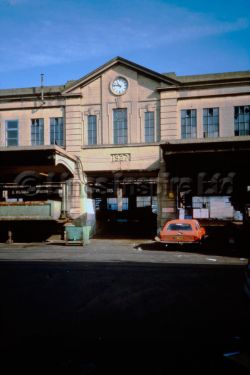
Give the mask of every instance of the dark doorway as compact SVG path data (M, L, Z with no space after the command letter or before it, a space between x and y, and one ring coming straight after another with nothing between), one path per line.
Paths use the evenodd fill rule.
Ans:
M157 206L157 192L156 177L151 175L147 176L139 174L122 174L109 176L92 176L88 178L88 196L92 198L95 202L96 216L96 236L110 236L141 237L151 237L156 232Z

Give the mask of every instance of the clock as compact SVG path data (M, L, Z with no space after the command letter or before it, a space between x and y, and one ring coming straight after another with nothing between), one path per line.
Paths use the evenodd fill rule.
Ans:
M116 95L123 95L127 90L128 86L128 82L125 78L121 77L117 77L111 82L110 87L111 91Z

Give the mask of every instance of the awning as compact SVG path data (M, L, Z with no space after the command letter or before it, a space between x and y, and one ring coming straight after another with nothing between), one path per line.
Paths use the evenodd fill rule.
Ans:
M0 147L0 177L2 181L8 181L12 180L19 174L28 171L35 172L41 175L51 173L60 175L63 173L68 176L68 178L73 176L75 170L76 160L74 156L70 155L62 148L56 145L51 145L47 146L28 146L22 147L18 146L14 147Z
M222 152L229 152L250 151L250 136L241 136L237 137L229 137L207 138L185 139L171 140L160 144L163 151L163 155L166 156L171 155L192 154Z

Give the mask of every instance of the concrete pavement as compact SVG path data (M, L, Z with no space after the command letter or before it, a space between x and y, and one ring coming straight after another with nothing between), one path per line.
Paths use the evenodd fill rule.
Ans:
M0 261L48 261L93 262L131 262L191 264L226 265L237 265L244 266L247 262L247 256L242 255L236 251L233 251L229 248L211 247L195 247L197 246L188 247L182 246L174 248L169 248L148 239L123 239L119 238L107 239L91 239L89 244L83 246L73 245L67 246L62 243L16 243L10 244L0 243Z

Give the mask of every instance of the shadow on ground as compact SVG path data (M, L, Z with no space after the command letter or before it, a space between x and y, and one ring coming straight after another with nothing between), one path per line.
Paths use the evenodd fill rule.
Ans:
M200 245L196 244L174 244L168 245L161 243L157 242L153 242L149 243L145 241L137 245L135 248L144 250L153 251L164 251L168 252L172 251L189 252L200 254L223 256L232 257L250 257L249 244L250 240L248 231L244 229L240 228L239 229L229 225L225 227L211 227L205 228L208 236L204 242Z

